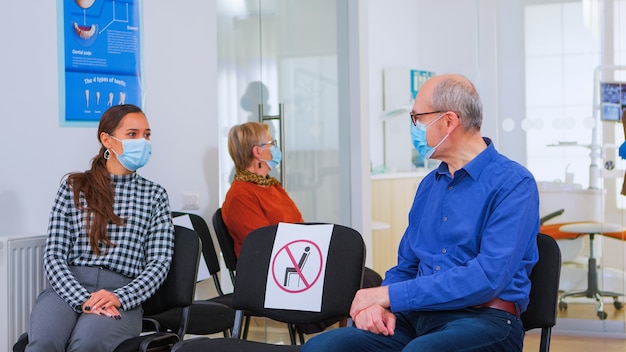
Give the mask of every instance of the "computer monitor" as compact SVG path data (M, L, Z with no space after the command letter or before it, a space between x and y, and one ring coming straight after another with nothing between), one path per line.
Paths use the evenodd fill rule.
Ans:
M623 114L626 109L626 83L622 82L600 82L600 88L601 92L600 96L601 120L606 121L621 122Z

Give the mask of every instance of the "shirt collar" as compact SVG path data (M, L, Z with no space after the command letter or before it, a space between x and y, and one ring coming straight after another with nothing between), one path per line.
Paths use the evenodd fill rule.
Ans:
M487 137L483 137L483 139L487 145L487 148L480 153L473 159L458 171L464 170L472 179L477 179L480 174L491 161L497 154L497 152L493 144L491 139ZM442 162L439 166L436 172L437 179L443 175L450 175L447 163Z
M132 173L124 175L118 175L110 174L110 175L112 182L116 183L119 182L128 182L133 180L136 179L138 174L136 172L132 172Z

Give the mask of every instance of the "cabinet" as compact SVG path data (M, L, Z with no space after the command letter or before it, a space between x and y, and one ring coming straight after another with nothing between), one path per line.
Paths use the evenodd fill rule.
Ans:
M385 224L389 226L373 226L372 239L372 251L373 269L383 275L390 268L396 264L398 244L408 224L408 213L412 205L416 190L425 173L398 173L396 174L385 174L372 176L371 183L372 207L372 224Z

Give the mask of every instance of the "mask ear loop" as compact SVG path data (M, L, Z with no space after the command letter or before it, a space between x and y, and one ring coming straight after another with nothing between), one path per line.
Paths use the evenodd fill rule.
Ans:
M458 129L458 124L452 131L448 132L444 138L434 147L435 149L441 145L449 136L457 127ZM460 119L456 113L455 111L454 114L458 117L456 118L460 120ZM459 124L461 123L459 120Z
M434 150L436 150L441 144L445 142L445 140L449 137L450 133L446 133L446 135L444 137L436 146L432 147L433 149ZM436 119L428 125L430 125L445 115L445 113L440 116L440 117ZM434 152L433 150L433 154Z

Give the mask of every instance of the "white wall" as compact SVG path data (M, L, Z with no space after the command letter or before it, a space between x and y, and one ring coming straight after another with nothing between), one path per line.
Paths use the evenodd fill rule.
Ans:
M439 72L457 72L465 74L476 83L483 96L485 111L483 134L493 137L500 151L524 163L523 133L502 136L497 120L514 113L513 119L523 118L523 75L520 1L484 0L469 1L463 0L367 0L367 51L368 107L362 116L370 120L370 153L373 165L382 164L382 124L378 116L382 109L382 70L386 67L422 68ZM0 224L0 235L22 235L45 232L50 207L60 179L66 172L87 169L98 147L95 128L59 128L57 28L56 2L10 2L4 5L8 17L0 24L1 32L13 34L0 36L0 45L5 53L0 70L1 115L5 126L0 143ZM200 193L200 214L208 216L218 207L218 192L215 71L216 67L216 37L215 20L215 2L194 0L183 7L165 0L144 1L144 69L147 88L146 112L153 130L154 155L149 164L139 173L167 187L173 209L181 209L183 192Z
M36 4L32 2L10 2L4 5L8 17L0 23L0 32L13 34L0 36L0 46L6 54L0 67L0 112L5 128L0 139L0 235L22 236L45 233L49 211L60 180L66 172L89 169L89 162L98 149L96 128L59 128L57 28L56 2L40 2ZM515 4L500 5L501 0L443 0L435 2L424 0L370 0L359 4L365 8L366 19L362 35L366 42L364 68L365 108L360 117L371 122L369 147L373 166L382 163L382 135L379 114L382 110L382 72L385 67L406 67L465 74L476 83L483 96L485 108L484 134L493 137L499 149L509 156L526 150L514 138L499 138L497 120L500 110L523 112L523 85L518 82L519 78L504 66L523 67L517 46L521 41L508 41L506 37L522 36L510 25L518 23L516 19L496 19L511 13L516 17ZM183 193L199 193L201 207L197 212L208 219L219 206L218 183L218 142L216 96L216 54L215 1L192 0L183 7L173 1L151 0L143 3L143 52L147 99L145 109L153 130L153 158L139 173L163 185L168 191L173 210L181 210ZM505 54L499 53L500 41L509 46ZM368 189L364 188L363 200L369 200ZM499 28L505 22L507 31ZM507 101L506 107L497 101ZM507 84L511 89L500 89Z
M368 28L367 38L368 46L368 66L369 94L364 99L369 105L367 112L370 120L370 152L372 164L375 167L383 164L383 143L382 122L380 115L383 111L383 69L388 68L398 68L429 69L418 62L418 48L416 34L418 26L418 0L367 0ZM410 138L407 121L406 136L409 144Z
M482 134L493 139L498 151L525 165L525 135L519 128L513 133L501 132L500 121L505 118L511 118L519 124L525 116L524 105L524 69L522 13L520 0L368 0L369 22L369 95L365 99L369 99L370 139L372 166L383 165L382 124L379 115L383 108L382 75L383 69L389 67L404 67L433 71L437 73L459 73L468 77L477 87L483 100L484 114ZM410 143L408 121L406 131L397 131L401 139L403 132Z
M48 216L56 190L63 175L68 172L88 170L90 160L99 150L95 127L59 127L57 28L57 6L55 1L11 1L3 4L4 21L0 21L0 45L3 54L0 69L0 116L4 126L0 142L0 235L15 235L40 234L46 232ZM162 0L143 1L143 47L144 69L147 90L145 111L153 131L153 157L145 168L139 170L140 174L164 186L169 194L173 210L182 208L182 194L188 192L200 193L200 208L197 212L208 217L218 207L217 132L215 79L216 75L216 37L214 1L191 0L184 3Z

